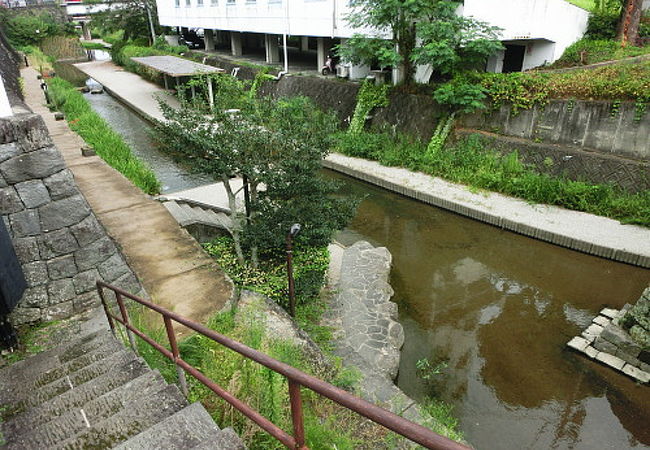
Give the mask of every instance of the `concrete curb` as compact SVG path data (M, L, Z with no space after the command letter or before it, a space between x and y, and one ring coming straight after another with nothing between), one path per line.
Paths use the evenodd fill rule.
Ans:
M512 214L511 208L500 210L496 208L490 211L480 205L434 192L402 185L399 181L399 176L387 176L384 172L396 169L384 167L377 163L348 157L337 154L333 154L323 161L324 167L425 203L507 230L564 247L597 256L650 269L650 251L640 250L634 245L637 235L628 240L627 245L613 245L601 242L595 237L590 240L573 232L575 228L567 227L564 233L544 228L543 224ZM571 215L586 214L555 207L548 207L566 214L569 222ZM381 167L383 173L373 172L353 162L364 161L364 166ZM511 199L499 194L490 194L513 201L511 206L517 208L517 204L528 205L521 200ZM454 186L468 194L467 187L446 182L443 183ZM414 176L427 177L433 181L438 179L420 173L410 172ZM628 225L620 225L620 232L624 234L624 227L632 227ZM647 230L647 241L650 242L650 230ZM640 227L635 227L635 235L639 234ZM597 215L593 218L603 219ZM405 169L397 169L405 172Z

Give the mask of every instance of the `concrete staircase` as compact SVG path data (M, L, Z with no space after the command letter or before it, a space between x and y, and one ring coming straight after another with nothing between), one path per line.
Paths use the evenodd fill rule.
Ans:
M229 233L232 226L232 222L226 213L220 208L211 206L188 200L178 199L166 199L162 203L178 223L200 242L208 241L218 234Z
M175 385L168 385L157 371L151 370L143 360L124 347L107 331L92 333L17 363L0 371L0 448L7 449L106 449L110 448L129 449L245 449L243 443L232 429L220 430L200 403L189 404Z

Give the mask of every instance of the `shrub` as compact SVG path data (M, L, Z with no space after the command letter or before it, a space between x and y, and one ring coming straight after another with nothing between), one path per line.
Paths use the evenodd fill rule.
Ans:
M621 59L650 53L650 46L641 47L629 46L622 47L619 42L612 40L603 40L581 39L567 48L561 58L554 63L551 67L555 68L579 66L585 64L593 64L598 62Z
M619 15L608 12L603 13L601 12L597 12L590 15L588 23L587 30L585 34L585 38L595 40L610 40L615 38L619 17Z
M13 46L39 45L44 38L58 34L62 32L61 28L49 14L42 14L37 16L18 15L12 18L7 19L6 27L7 37Z

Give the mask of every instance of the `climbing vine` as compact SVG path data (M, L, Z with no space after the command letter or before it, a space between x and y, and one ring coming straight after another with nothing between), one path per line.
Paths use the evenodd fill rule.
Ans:
M427 155L432 156L439 152L443 147L450 133L454 123L455 112L446 117L442 117L439 121L430 141L427 147Z
M373 109L377 107L386 107L389 103L388 94L390 87L389 85L376 85L370 79L363 82L357 96L357 102L353 116L351 120L348 132L354 134L360 133L363 129L368 116Z
M646 112L648 102L641 99L638 99L636 103L635 104L635 112L634 121L637 123L641 121Z
M257 96L258 92L264 81L269 80L275 78L273 76L268 74L268 68L264 67L257 72L249 91L249 97L254 98Z

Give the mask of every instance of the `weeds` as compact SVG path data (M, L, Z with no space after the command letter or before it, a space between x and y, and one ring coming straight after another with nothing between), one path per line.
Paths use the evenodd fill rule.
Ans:
M143 162L136 157L120 135L113 130L97 113L92 110L89 104L82 94L76 90L72 84L60 78L54 78L48 82L51 101L57 109L64 112L72 130L79 134L88 144L94 148L98 155L114 168L120 172L146 193L154 195L160 192L160 184L152 170Z
M542 174L522 162L516 151L504 154L486 147L478 135L470 136L443 150L433 153L426 151L427 144L403 135L394 136L388 133L373 133L363 132L358 135L339 135L337 151L348 155L375 160L386 166L399 166L441 177L453 182L466 184L472 187L495 191L521 198L530 202L548 204L608 217L627 223L650 227L650 189L633 195L611 185L595 184Z

